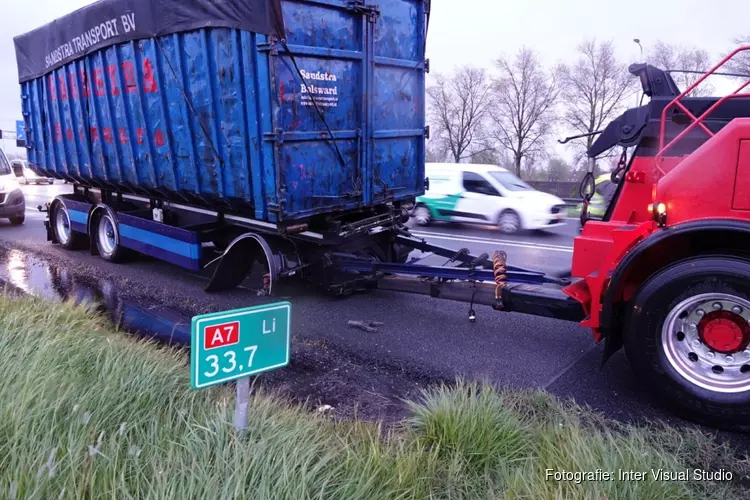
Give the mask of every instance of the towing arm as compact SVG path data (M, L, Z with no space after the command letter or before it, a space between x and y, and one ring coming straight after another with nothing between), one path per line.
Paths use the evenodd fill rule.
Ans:
M356 272L369 279L370 286L377 289L419 294L449 300L470 303L469 320L475 321L474 304L487 305L498 311L522 313L579 322L585 318L584 310L579 302L562 293L562 287L570 283L569 279L553 277L540 272L507 265L507 253L495 250L491 260L486 253L475 257L466 248L457 251L437 246L411 236L398 236L397 243L426 253L403 263L390 263L366 259L352 254L334 253L330 255L331 261L338 269ZM439 266L423 265L418 263L433 255L439 255L449 259L447 263L458 262L458 266Z

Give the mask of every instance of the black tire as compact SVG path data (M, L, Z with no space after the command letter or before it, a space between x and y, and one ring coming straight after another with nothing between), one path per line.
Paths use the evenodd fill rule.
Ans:
M520 217L515 211L508 209L502 212L498 217L497 226L500 231L506 234L514 234L520 232L522 229L522 225Z
M107 261L115 263L123 262L127 256L127 250L120 245L120 239L118 222L115 216L106 211L101 211L97 215L91 230L98 252L100 257Z
M25 221L25 214L21 214L20 216L10 217L9 220L12 225L22 225Z
M664 401L678 414L690 420L716 428L742 430L750 429L750 358L748 351L725 354L715 351L704 338L700 323L696 324L693 319L714 314L712 308L700 305L701 301L724 300L711 297L732 297L736 303L745 305L737 323L747 325L750 309L747 305L750 300L750 261L730 256L712 255L692 258L677 262L652 276L640 287L629 307L625 325L624 340L626 354L636 374L654 393L660 401ZM690 307L691 301L696 305L691 316L676 316L678 312ZM723 378L737 384L731 393Z
M53 185L54 183L54 179L49 179L48 182L49 185Z
M85 235L73 231L70 224L70 217L64 204L56 201L53 205L50 220L55 237L60 245L67 250L75 250L85 247ZM59 226L58 222L64 226L67 225L67 234L64 229ZM59 215L64 219L58 220Z

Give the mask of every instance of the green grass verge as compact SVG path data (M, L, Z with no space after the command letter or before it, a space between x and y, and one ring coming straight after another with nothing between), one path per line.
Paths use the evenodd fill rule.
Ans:
M460 383L455 388L439 387L426 393L423 401L410 404L413 417L400 428L385 431L376 425L362 422L337 423L266 394L255 394L247 432L237 436L232 425L232 394L227 388L190 391L188 366L184 355L115 333L106 324L77 306L54 305L30 298L12 299L0 297L0 364L4 380L0 387L0 498L153 498L176 499L239 498L307 499L492 498L608 498L612 499L739 498L744 494L735 484L665 481L556 482L545 478L545 470L603 471L726 467L737 475L748 467L704 434L655 426L637 428L612 424L589 411L539 392L498 391L487 385Z

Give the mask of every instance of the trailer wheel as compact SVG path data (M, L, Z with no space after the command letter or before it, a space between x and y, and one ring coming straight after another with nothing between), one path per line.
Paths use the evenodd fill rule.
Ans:
M750 425L750 261L727 256L707 256L687 259L671 265L650 278L638 291L631 304L624 334L626 353L637 376L654 391L657 397L666 402L678 413L686 418L714 427L730 429L747 429Z
M123 262L127 250L120 245L119 229L117 222L109 212L103 212L96 218L94 236L99 255L104 259L111 262Z
M68 250L74 250L84 247L84 235L73 231L69 214L66 206L60 200L53 203L50 220L55 237L60 246Z

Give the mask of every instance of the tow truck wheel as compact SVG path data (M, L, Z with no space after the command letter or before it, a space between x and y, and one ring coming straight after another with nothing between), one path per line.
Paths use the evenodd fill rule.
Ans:
M714 427L739 430L750 429L750 261L727 256L707 256L687 259L664 269L645 282L632 301L624 332L626 353L636 374L654 391L659 399L668 403L676 412L689 419Z

